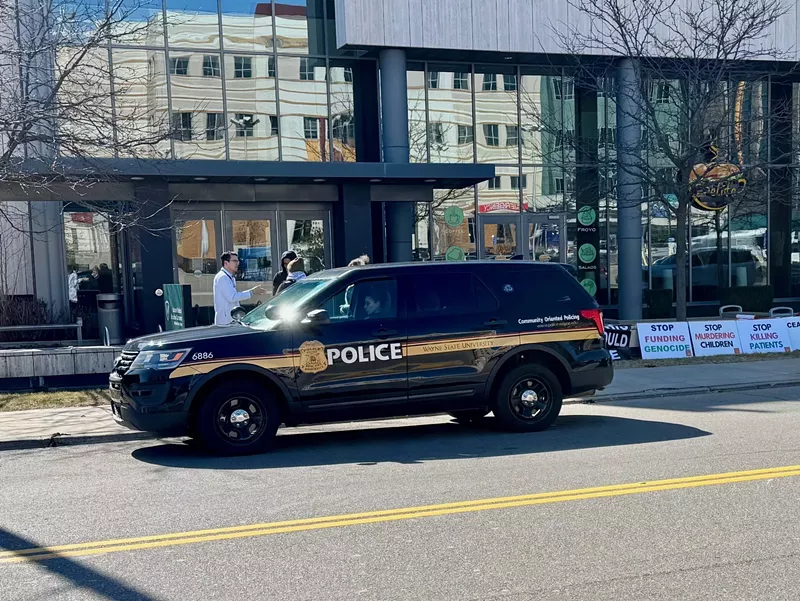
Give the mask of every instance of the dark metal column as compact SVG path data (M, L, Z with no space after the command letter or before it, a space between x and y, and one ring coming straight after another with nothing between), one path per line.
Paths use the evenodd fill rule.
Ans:
M637 176L637 169L640 165L638 152L641 136L640 122L637 118L641 105L634 61L630 59L624 59L619 62L617 73L618 90L616 119L617 125L617 161L618 245L619 318L625 320L640 320L642 316L642 235L641 204L642 200L641 177Z
M405 51L401 49L384 49L379 54L380 73L383 161L389 163L409 163L408 114L406 62ZM411 202L395 201L386 203L386 223L387 257L388 262L408 261L412 258L413 206Z

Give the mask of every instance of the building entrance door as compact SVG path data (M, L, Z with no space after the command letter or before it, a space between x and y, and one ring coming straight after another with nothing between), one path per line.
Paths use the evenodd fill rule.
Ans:
M524 253L524 237L520 238L520 219L519 215L510 214L501 216L481 217L480 233L481 245L479 258L490 259L508 259Z
M530 214L524 216L527 238L527 250L525 256L526 260L539 261L547 261L561 263L567 263L566 233L566 220L564 214Z
M267 292L241 304L246 308L271 299L273 277L280 271L280 256L287 250L293 250L304 259L306 274L331 267L332 245L330 211L321 205L317 208L296 210L274 203L253 206L230 203L210 209L179 206L174 207L173 247L176 282L190 285L192 289L192 303L196 308L196 318L199 326L213 322L213 279L221 267L219 256L226 251L237 252L240 262L236 282L238 290L245 290L263 284Z

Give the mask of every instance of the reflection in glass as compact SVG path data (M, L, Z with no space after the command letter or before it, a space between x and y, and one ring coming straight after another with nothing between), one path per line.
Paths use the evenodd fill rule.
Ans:
M328 142L328 109L325 60L321 59L290 57L280 57L279 68L281 109L280 126L281 133L282 155L284 161L324 162L331 160L330 146ZM302 79L301 74L305 75L306 79Z
M479 184L478 189L478 206L480 214L518 213L520 209L520 198L519 179L520 173L518 167L505 167L497 166L496 171L496 176L493 180ZM530 186L533 181L528 181L526 185ZM518 188L512 187L515 182ZM512 181L512 177L517 179Z
M170 79L175 158L213 159L220 160L225 159L224 125L222 121L223 110L222 93L222 81L220 75L220 57L216 54L182 54L177 58L170 51L170 66L177 65L180 69L179 73L173 72Z
M171 48L219 48L219 30L217 4L216 0L166 0L168 37L168 42Z
M356 158L356 129L355 108L353 90L353 78L357 67L346 61L340 61L332 60L330 66L330 95L331 127L333 138L333 151L332 160L339 161L354 162Z
M475 115L476 123L475 134L477 145L477 162L500 163L515 163L519 161L518 142L519 138L518 107L518 97L516 69L505 67L482 66L475 69Z
M271 221L264 219L234 219L231 222L233 241L232 247L239 257L239 270L236 276L237 290L247 290L256 285L265 284L266 293L270 295L272 288L271 284L273 276L272 259ZM252 298L250 304L255 302Z
M471 187L458 190L435 190L433 208L433 260L447 260L447 252L454 247L459 248L468 260L477 258L477 250L475 220L475 190ZM455 257L461 256L456 252Z
M308 275L325 269L325 234L324 221L320 219L286 219L285 223L287 234L288 248L296 252L298 256L303 258L305 271Z
M464 86L465 78L471 78L470 74L459 73L442 69L428 72L428 99L430 154L431 161L438 163L473 163L474 153L473 144L475 136L472 115L472 96L468 83ZM437 67L429 65L429 69L436 69Z
M171 125L169 118L166 78L166 58L163 52L146 50L114 48L113 53L117 144L120 149L120 156L135 156L153 158L167 158L170 153L170 142L168 138Z
M528 163L559 163L563 162L564 132L562 111L563 95L560 76L534 74L523 68L521 79L519 107L521 116L522 161Z
M228 120L226 124L229 134L230 158L234 160L279 160L279 138L273 127L273 120L277 117L276 86L275 78L269 75L269 56L263 55L247 56L225 54L225 64Z
M409 65L407 73L408 117L410 163L428 163L428 145L425 100L425 86L426 80L424 71Z
M430 260L429 241L429 230L431 203L419 202L414 204L414 224L412 234L412 260L417 261Z
M119 0L112 5L117 10L110 18L114 25L115 43L122 45L164 46L163 17L163 8L161 0Z
M275 0L275 18L276 40L278 52L297 54L325 54L324 35L324 0Z
M523 166L522 171L523 175L522 200L523 211L532 212L560 212L565 210L564 203L565 184L563 168L549 165L547 166Z
M272 6L270 2L250 2L246 0L221 0L222 20L222 28L224 39L224 44L226 51L244 50L250 52L269 51L273 50L273 31Z
M508 259L518 254L519 250L517 235L517 228L518 224L515 218L510 220L483 224L483 243L484 257L487 259Z
M218 251L216 241L216 221L212 219L182 219L175 221L175 233L177 265L180 284L189 284L192 289L192 304L204 307L213 307L213 281L218 269Z

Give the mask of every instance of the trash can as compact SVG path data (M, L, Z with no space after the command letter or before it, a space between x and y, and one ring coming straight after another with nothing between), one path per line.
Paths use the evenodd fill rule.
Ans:
M123 297L119 294L106 294L97 294L97 301L98 323L101 341L105 344L114 345L124 343L123 330Z

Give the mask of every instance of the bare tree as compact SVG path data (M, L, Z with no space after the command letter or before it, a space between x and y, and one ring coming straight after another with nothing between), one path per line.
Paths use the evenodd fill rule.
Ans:
M766 66L753 61L774 61L781 58L781 52L770 45L770 33L786 11L781 0L654 0L650 2L623 0L566 0L582 16L577 21L588 24L588 31L572 24L561 37L561 46L578 62L578 80L601 88L609 75L605 67L609 60L595 58L591 63L580 56L627 58L630 77L617 87L617 112L642 133L634 138L621 131L617 138L618 168L642 186L641 198L620 198L617 202L660 202L675 219L676 258L674 283L678 319L685 319L687 295L687 230L692 207L719 210L725 200L736 199L737 206L752 206L758 195L751 193L752 185L765 172L768 155L767 109L763 101L769 74ZM639 282L622 283L629 287Z
M40 190L64 183L76 191L102 179L113 179L113 174L103 173L93 159L118 157L131 158L163 158L168 154L164 142L172 135L166 102L154 99L166 85L163 75L167 65L132 61L114 67L110 59L112 45L138 43L163 31L162 15L147 18L142 0L0 0L0 72L4 84L0 97L0 181L21 188L34 199ZM112 224L121 227L141 222L145 216L135 202L118 203L114 205L81 199L79 193L75 201L87 209L104 213ZM9 227L18 227L18 222L0 209L0 219L4 219Z

